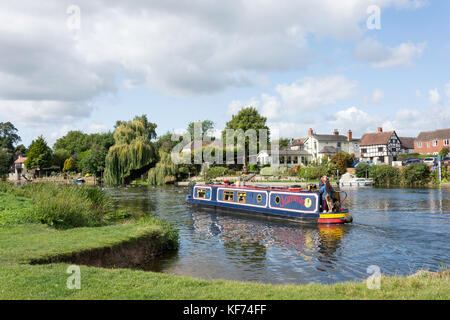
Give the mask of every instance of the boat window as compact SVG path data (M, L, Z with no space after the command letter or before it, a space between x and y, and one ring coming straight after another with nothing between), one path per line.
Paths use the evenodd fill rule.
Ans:
M234 192L232 191L224 191L224 201L234 202Z
M238 192L238 202L241 203L246 203L246 192Z
M262 201L262 196L263 195L259 194L257 196L257 201L258 203Z
M275 203L278 204L280 203L280 198L281 197L277 196L275 198Z
M199 189L201 188L197 189L197 198L206 198L206 189Z

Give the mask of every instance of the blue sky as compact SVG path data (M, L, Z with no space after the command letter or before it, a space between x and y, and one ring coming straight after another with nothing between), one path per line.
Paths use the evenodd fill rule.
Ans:
M242 107L253 105L268 118L269 126L282 137L305 137L309 127L320 133L331 133L335 128L345 133L349 128L358 137L381 126L386 130L394 129L402 136L415 136L421 131L450 127L450 83L449 74L450 38L450 5L449 1L390 0L368 1L264 1L264 5L254 0L229 1L212 4L204 1L130 1L126 3L99 0L94 2L80 1L69 11L72 2L52 1L44 8L30 2L6 7L0 4L0 17L4 23L0 30L0 46L3 58L0 64L0 121L13 121L26 146L38 135L43 134L50 144L70 130L93 132L111 130L116 120L127 120L144 113L158 125L158 134L185 128L190 121L209 119L215 122L217 130L221 130L232 115ZM374 4L381 9L381 30L367 30L367 6Z

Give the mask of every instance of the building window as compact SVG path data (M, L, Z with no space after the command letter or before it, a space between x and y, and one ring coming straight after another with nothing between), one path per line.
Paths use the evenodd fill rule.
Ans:
M234 192L232 191L224 191L224 201L233 202L234 202Z
M367 153L367 149L366 148L362 148L361 151L361 153L365 153L363 154Z
M449 139L445 139L447 140L444 140L444 146L449 146L450 144Z
M430 147L430 145L428 141L426 144L426 147Z
M383 152L383 147L378 147L378 152Z
M417 144L418 148L422 148L422 142L418 142Z
M392 152L396 152L396 148L392 148Z
M337 145L338 148L341 148L341 142L338 142Z
M436 140L433 141L433 146L436 147L438 146L438 141Z

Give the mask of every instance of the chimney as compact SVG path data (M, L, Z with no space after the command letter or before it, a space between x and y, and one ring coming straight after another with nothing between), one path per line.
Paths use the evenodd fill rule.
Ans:
M382 127L378 127L378 133L382 133L383 131Z
M349 142L352 141L352 131L350 130L348 130L348 133L347 138Z
M313 130L314 129L310 128L308 134L310 137L313 135Z
M334 134L336 136L340 135L339 134L339 133L338 129L334 129L333 135Z

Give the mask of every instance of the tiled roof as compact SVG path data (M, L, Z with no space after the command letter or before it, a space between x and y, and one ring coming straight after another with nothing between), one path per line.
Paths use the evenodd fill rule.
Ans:
M14 161L14 164L24 163L27 159L26 157L22 157L18 158L18 159Z
M335 147L331 146L324 146L321 151L318 152L321 153L327 153L332 154L333 152L333 154L338 152L338 151Z
M303 145L303 144L306 139L307 138L297 138L299 139L294 139L292 143L292 146L298 146Z
M421 132L420 133L416 140L417 141L423 141L423 142L437 139L441 140L442 139L450 139L450 128L446 128L448 129L442 129L433 131Z
M313 137L320 141L347 141L347 137L342 135L327 135L317 134L313 134Z
M365 134L362 136L360 146L381 145L387 144L390 138L395 131L388 131L390 132L385 132L369 133Z
M399 137L400 140L403 147L403 148L410 149L414 149L414 141L415 139L411 137Z

